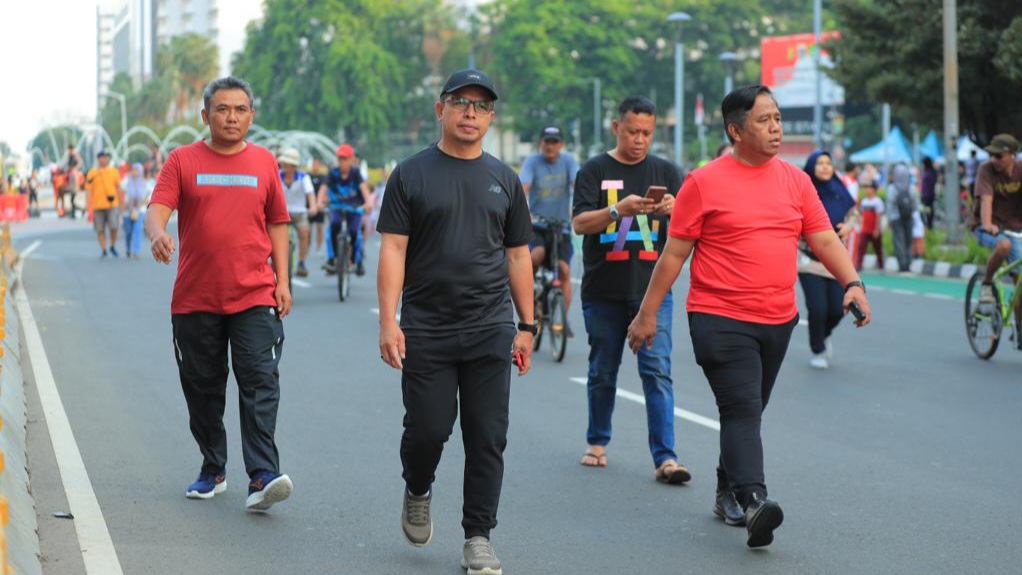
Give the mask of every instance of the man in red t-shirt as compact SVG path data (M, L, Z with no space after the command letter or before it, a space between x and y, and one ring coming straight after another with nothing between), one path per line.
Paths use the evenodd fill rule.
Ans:
M844 245L838 238L807 174L777 158L782 138L781 114L769 88L753 84L730 92L721 104L726 130L735 150L690 173L678 194L671 218L668 242L656 266L638 314L629 329L628 340L633 353L656 336L656 312L695 247L687 306L691 334L697 363L702 367L716 398L721 422L721 451L714 513L732 525L746 524L749 548L769 545L784 516L779 504L767 498L760 430L762 416L798 318L794 287L797 275L797 248L800 235L845 289L844 309L855 303L865 315L856 325L867 325L872 317L863 286Z
M173 211L178 210L181 251L171 306L175 356L190 417L190 428L204 458L198 478L185 490L188 498L208 499L226 490L227 441L223 421L228 370L227 348L229 343L235 376L239 387L243 456L250 482L247 509L260 512L289 497L293 489L289 476L280 474L278 453L274 438L279 398L279 365L284 337L281 321L292 309L288 281L277 282L277 278L287 278L289 217L276 161L270 151L243 140L254 118L251 90L246 82L229 76L212 82L205 88L202 118L209 127L212 138L173 150L162 169L146 215L145 228L156 261L170 264L177 245L165 229Z

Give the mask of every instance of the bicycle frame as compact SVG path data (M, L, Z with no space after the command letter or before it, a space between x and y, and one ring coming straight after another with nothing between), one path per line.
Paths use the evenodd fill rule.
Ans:
M1014 314L1010 313L1019 305L1020 297L1022 294L1022 273L1016 274L1017 278L1014 285L1012 297L1009 302L1004 296L1004 292L1005 288L1002 281L1004 276L1022 267L1022 258L1010 264L1003 265L996 271L993 277L993 285L1000 295L1002 322L1005 326L1009 325ZM1018 327L1022 330L1022 325Z

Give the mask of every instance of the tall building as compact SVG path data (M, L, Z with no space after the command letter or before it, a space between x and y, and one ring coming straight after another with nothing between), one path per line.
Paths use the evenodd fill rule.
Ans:
M97 94L106 92L116 73L124 73L130 76L136 89L158 72L156 58L157 47L173 37L192 32L207 35L216 41L218 33L216 0L107 0L105 5L97 6Z
M153 0L156 5L156 36L159 44L166 43L170 38L188 33L196 33L206 35L216 42L218 35L218 12L216 0Z

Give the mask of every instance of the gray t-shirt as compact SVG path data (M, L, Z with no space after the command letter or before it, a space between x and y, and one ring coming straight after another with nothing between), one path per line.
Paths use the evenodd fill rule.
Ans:
M569 220L571 215L572 198L571 194L576 175L579 169L578 162L572 154L561 152L555 162L548 162L542 153L530 155L522 165L520 179L524 185L529 185L529 202L530 212L534 215Z

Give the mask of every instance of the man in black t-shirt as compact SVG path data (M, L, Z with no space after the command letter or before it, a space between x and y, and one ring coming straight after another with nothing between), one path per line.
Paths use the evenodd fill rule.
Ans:
M587 448L581 462L584 466L601 467L607 466L606 447L611 438L611 420L616 394L616 381L629 324L640 306L657 260L665 244L670 212L682 180L680 168L668 161L648 154L655 126L655 105L645 97L633 96L622 101L611 127L618 141L615 149L590 159L581 169L576 179L573 208L573 228L583 239L584 272L581 288L583 313L591 347L587 382L589 413ZM658 480L674 485L690 480L688 469L678 463L675 451L673 386L671 377L672 317L672 299L669 293L660 308L657 319L658 331L652 346L638 351L638 367L646 402L650 449ZM668 191L659 202L646 196L649 186L664 186Z
M495 90L490 79L476 69L458 71L448 79L434 108L443 131L439 142L401 162L389 177L377 226L381 239L378 279L381 359L402 372L402 392L406 411L400 451L406 485L401 525L408 542L423 547L433 538L430 507L434 474L460 408L465 454L463 525L466 540L461 563L471 573L501 573L501 567L488 538L495 525L503 472L503 453L506 443L512 353L517 359L519 376L528 372L534 332L532 267L528 245L533 235L528 206L520 181L513 170L482 150L482 140L494 115ZM522 323L513 324L512 301ZM399 298L402 304L399 327L396 317Z

